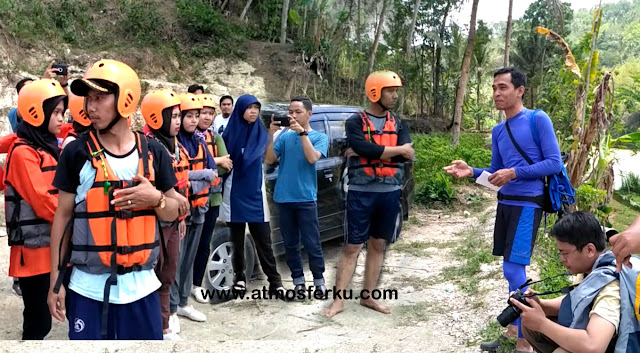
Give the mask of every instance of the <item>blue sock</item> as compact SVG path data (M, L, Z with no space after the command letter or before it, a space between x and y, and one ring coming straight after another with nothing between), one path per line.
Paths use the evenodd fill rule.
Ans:
M526 265L519 264L514 262L504 261L503 264L503 272L504 276L507 280L509 285L509 292L513 292L526 282ZM520 317L511 324L518 327L518 338L524 338L522 331ZM526 286L523 290L526 290Z

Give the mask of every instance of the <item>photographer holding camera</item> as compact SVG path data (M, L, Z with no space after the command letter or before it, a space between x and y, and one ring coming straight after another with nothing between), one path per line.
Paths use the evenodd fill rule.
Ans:
M537 352L614 352L618 334L618 328L622 329L625 323L621 321L621 289L619 280L615 273L616 269L613 254L606 249L606 240L604 232L597 219L591 214L583 212L577 212L567 215L555 224L550 235L556 238L557 247L563 264L571 274L577 275L578 285L566 288L571 290L569 294L553 299L539 299L531 289L526 290L520 301L512 296L510 303L521 318L524 336Z
M299 246L301 241L309 258L309 266L313 276L314 293L318 293L317 297L324 296L327 290L323 275L325 267L319 231L317 207L317 177L315 164L323 156L327 156L328 138L326 134L311 129L309 123L312 113L312 101L304 96L291 99L286 120L272 118L269 130L270 141L267 150L265 161L270 164L280 161L277 181L274 192L274 202L278 205L280 213L280 229L285 248L287 264L291 271L296 293L306 291L304 272ZM274 141L274 135L283 126L288 126L289 130L283 133Z

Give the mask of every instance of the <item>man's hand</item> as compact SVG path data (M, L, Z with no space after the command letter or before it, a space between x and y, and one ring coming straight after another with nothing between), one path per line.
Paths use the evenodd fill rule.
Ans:
M527 296L532 296L529 298L535 300L541 307L541 299L536 295L534 295L538 293L530 288L529 288L523 293Z
M460 178L473 177L473 169L464 161L460 160L456 160L451 163L451 165L443 168L446 173L455 177L456 178Z
M304 132L305 130L293 117L289 115L290 125L290 130L294 131L299 134L300 133Z
M63 75L65 76L58 75L56 79L58 80L58 81L63 87L68 84L68 79L69 79L68 75Z
M640 218L638 218L627 230L610 238L610 242L612 246L612 250L616 258L617 268L618 273L622 270L622 263L631 269L630 259L632 254L636 254L640 253Z
M516 178L516 174L514 168L508 169L502 169L495 172L487 179L492 184L499 187L503 186L508 183L512 180Z
M544 323L548 320L542 308L539 303L535 300L531 298L527 298L525 299L531 307L525 305L512 298L510 299L511 303L523 311L520 316L522 320L522 325L533 331L541 332Z
M413 160L413 159L415 155L415 151L413 147L413 143L407 143L403 145L402 144L403 151L401 155L406 159L409 160Z
M184 217L189 212L190 206L189 200L178 192L174 194L178 196L174 198L178 201L178 207L179 217Z
M111 204L123 210L141 208L156 207L158 204L162 196L162 192L156 189L147 178L141 175L137 175L133 177L133 181L139 181L138 186L118 190L114 192L114 200L111 201Z
M56 70L52 69L52 65L56 62L55 61L54 59L53 61L51 61L45 70L45 71L43 74L42 79L52 79L56 78Z
M186 225L185 220L183 220L179 222L178 227L179 238L182 239L183 239L186 234Z
M268 133L269 133L269 135L273 140L273 137L275 134L281 127L279 122L274 121L274 114L272 114L271 119L271 121Z
M65 322L66 318L65 298L66 294L64 286L60 286L58 294L53 293L53 286L54 282L53 281L48 293L47 302L51 315L60 322Z
M215 161L216 165L221 167L229 171L233 168L233 163L231 159L230 160L230 155L225 155L227 156L219 157L215 158Z
M345 151L344 156L348 158L353 157L359 157L359 155L350 147Z

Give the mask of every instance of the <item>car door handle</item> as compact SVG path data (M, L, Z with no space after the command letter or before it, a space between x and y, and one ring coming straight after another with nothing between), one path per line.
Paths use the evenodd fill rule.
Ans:
M323 174L325 179L330 179L328 180L332 181L334 175L332 171L333 170L324 170Z

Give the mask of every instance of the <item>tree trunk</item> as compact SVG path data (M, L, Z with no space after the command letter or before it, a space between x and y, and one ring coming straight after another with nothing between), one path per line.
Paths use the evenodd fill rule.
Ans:
M247 0L247 2L239 18L240 22L243 22L248 11L253 1L254 0Z
M481 99L481 95L480 91L481 85L482 73L481 71L478 67L476 70L476 108L480 107ZM478 132L481 131L481 118L480 114L476 114L476 129Z
M389 1L387 0L382 0L382 9L376 30L375 34L374 41L371 48L370 53L368 64L368 69L367 74L373 71L373 69L375 62L375 57L381 35L383 29L386 11L387 5Z
M412 19L407 36L405 45L405 49L403 67L406 69L407 63L410 59L413 42L413 37L421 0L416 0L414 6ZM404 109L404 105L406 97L405 90L401 90L399 93L399 99L398 112L402 115Z
M405 60L408 60L410 57L413 41L413 36L421 2L421 0L416 0L414 6L412 19L407 36L405 47Z
M280 43L285 45L287 36L286 34L289 10L289 6L290 0L284 0L283 2L283 6L281 16L280 37Z
M513 0L509 0L509 7L507 25L505 39L505 45L503 63L503 67L508 67L510 64L511 33L512 31L512 20ZM499 111L499 117L498 122L501 122L505 120L505 115L504 111Z
M442 45L438 44L436 49L435 72L433 83L433 100L434 104L433 113L434 116L443 116L442 107L440 88L441 71L442 71L441 63L442 57ZM442 21L440 25L439 34L439 38L443 43L445 39L444 37L446 33L446 23L447 19L451 6L451 1L448 1L445 8L443 17Z
M305 38L306 34L307 20L307 15L308 7L305 3L304 8L303 20L302 31L302 38Z
M361 35L361 0L357 0L357 17L356 38L356 44L357 50L361 51L361 42L362 44Z
M468 82L469 70L473 50L476 31L476 19L479 0L473 0L471 18L467 45L464 57L462 62L461 73L456 94L452 139L452 144L454 147L458 145L460 132L464 99Z

